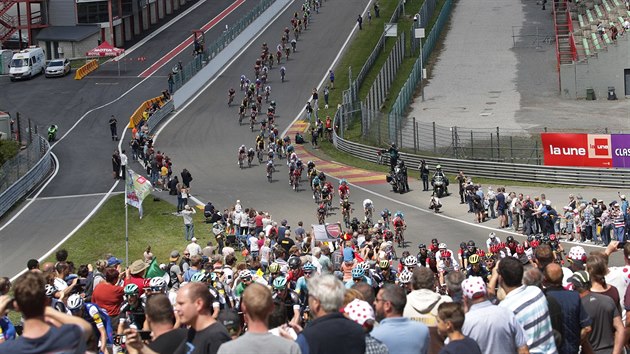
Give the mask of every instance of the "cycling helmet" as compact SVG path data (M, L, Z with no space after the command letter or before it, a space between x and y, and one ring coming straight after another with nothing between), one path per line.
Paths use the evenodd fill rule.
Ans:
M508 244L514 241L514 237L512 236L507 236L506 241Z
M45 292L47 297L53 297L56 291L54 287L55 286L49 285L51 284L46 284L45 287Z
M151 278L145 278L143 281L143 289L147 289L151 287L150 286Z
M127 295L138 295L139 293L139 289L137 285L132 283L130 283L124 287L124 294Z
M534 236L530 234L530 235L527 236L527 240L528 242L532 242L534 240Z
M404 270L400 273L399 278L399 282L403 284L407 284L410 283L413 275L413 273L407 270Z
M523 246L522 245L518 245L516 248L516 253L519 254L519 255L524 253L524 251L525 251Z
M503 242L499 243L498 246L499 250L506 248L506 244Z
M460 249L466 249L467 246L465 242L461 242L460 245Z
M302 263L300 258L298 257L293 257L289 259L288 264L291 269L298 269L301 265Z
M471 241L468 241L467 246L472 247L476 247L476 245L474 241L473 240L469 240Z
M357 266L356 266L352 269L351 274L353 279L362 278L364 277L365 273L365 271L361 268Z
M548 243L550 242L550 238L549 236L545 236L542 238L542 242L544 243Z
M150 287L152 291L162 291L166 290L167 286L166 280L164 278L160 277L154 277L150 279L149 283L149 287Z
M490 252L489 252L487 254L486 252L485 259L486 260L494 260L494 253Z
M412 267L416 265L417 265L417 259L415 256L409 255L403 259L403 264L408 267Z
M480 259L479 255L475 254L473 254L468 258L468 262L471 264L475 264L479 263Z
M273 280L273 288L277 290L282 290L286 288L287 282L286 278L282 276L280 276Z
M340 182L341 185L343 185L347 184L347 180L345 179L341 179Z
M395 216L397 217L404 218L404 214L400 211L396 211Z
M391 145L391 147L396 148L396 143L393 142L389 145Z
M443 250L440 252L440 256L441 258L450 259L451 255L451 252L447 250Z
M489 238L493 239L496 238L496 233L494 232L490 232L489 237Z
M485 252L482 250L478 250L477 253L479 256L479 257L483 257L485 256Z
M530 244L532 248L537 248L540 244L540 242L539 241L534 239Z
M438 249L446 249L447 247L448 246L444 243L440 243L438 247Z
M302 267L302 269L306 272L311 272L316 270L316 267L310 262L306 262Z
M556 240L556 236L555 234L551 234L549 237L550 241L554 241Z
M381 213L381 216L384 217L388 215L390 214L388 213L390 213L388 209L384 209Z
M200 272L196 272L191 278L190 282L194 282L192 283L199 282L204 282L205 280L205 273Z
M353 217L352 221L350 221L354 224L358 224L359 222L357 217Z
M365 271L369 270L370 268L370 267L369 263L365 262L361 262L356 265L356 266L364 270Z
M432 244L438 244L438 239L437 238L433 238L431 241Z
M67 306L69 310L74 311L80 309L84 302L80 295L78 294L74 294L69 297L67 302Z
M210 278L211 282L214 282L218 280L218 276L215 272L211 272L210 274Z
M436 168L436 170L440 170L441 169L441 165L437 165Z
M252 274L250 270L248 269L244 269L239 272L239 278L242 280L250 279L252 278Z
M382 260L380 261L379 262L379 267L384 270L385 269L389 269L390 265L390 264L388 260Z
M418 246L419 249L426 249L426 244L422 243L421 242Z

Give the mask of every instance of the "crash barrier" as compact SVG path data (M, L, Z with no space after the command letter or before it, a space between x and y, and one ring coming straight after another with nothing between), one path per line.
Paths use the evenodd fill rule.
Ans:
M174 111L174 105L173 100L169 100L157 111L152 114L147 122L149 133L153 133L155 129L163 119L169 115L170 113Z
M77 69L75 73L75 80L80 80L86 76L90 73L96 70L99 66L98 60L90 60L84 65Z
M16 203L35 187L43 181L53 167L53 160L50 151L50 146L48 142L44 137L37 135L33 142L15 156L0 167L0 218Z
M138 107L130 117L129 128L132 129L138 125L142 119L144 119L143 115L145 111L149 110L154 104L158 105L160 109L164 106L165 102L165 98L162 96L158 96L145 101Z
M445 172L455 174L461 171L468 175L480 177L520 181L525 182L550 183L566 185L624 188L630 187L630 169L609 169L566 167L559 167L472 160L462 160L419 155L406 153L400 153L400 157L405 163L409 169L419 170L420 161L424 160L431 168L439 164ZM361 159L380 164L389 164L389 158L386 151L382 153L382 159L377 158L380 148L349 141L342 138L334 131L333 140L334 146L339 150Z

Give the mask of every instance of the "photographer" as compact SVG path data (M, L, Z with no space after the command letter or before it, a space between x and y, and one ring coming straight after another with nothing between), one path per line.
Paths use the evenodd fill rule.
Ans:
M14 341L10 341L0 344L0 353L20 353L27 352L50 353L54 352L73 353L84 353L87 341L92 332L92 328L85 320L56 311L51 306L46 306L45 279L41 273L28 272L17 279L13 288L15 300L6 295L0 296L0 314L12 309L21 312L24 319L24 329L22 335Z

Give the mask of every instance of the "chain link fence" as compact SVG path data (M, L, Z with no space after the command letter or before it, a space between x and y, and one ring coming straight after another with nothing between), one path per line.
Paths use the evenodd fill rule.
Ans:
M180 88L205 66L211 60L231 42L246 28L266 10L276 0L261 0L248 14L243 17L235 24L229 27L222 33L218 39L208 45L204 45L205 49L201 54L195 55L192 61L184 65L181 61L172 70L173 74L172 81L169 85L172 92L174 92Z

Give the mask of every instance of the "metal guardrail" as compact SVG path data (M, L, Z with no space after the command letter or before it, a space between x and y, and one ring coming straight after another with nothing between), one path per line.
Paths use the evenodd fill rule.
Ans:
M605 169L570 167L558 167L494 162L486 161L461 160L401 153L401 157L409 169L417 170L421 160L425 160L431 167L440 164L445 172L455 174L459 171L479 177L502 179L529 182L585 186L620 188L630 188L630 170L624 169ZM343 139L334 132L333 145L339 150L361 159L377 163L377 152L380 148L365 145ZM388 159L385 155L383 163L388 165Z
M153 133L155 129L160 123L160 122L172 112L174 111L174 104L172 99L167 101L163 106L152 115L147 122L148 126L149 132Z
M31 149L36 150L27 153L32 154L36 153L41 157L29 170L16 181L6 188L0 195L0 217L6 213L10 208L43 180L49 173L53 165L53 161L50 152L50 145L44 137L37 135L37 140L30 144L28 149L24 150L13 159L3 165L4 168L10 161L29 159L26 155L19 155Z

